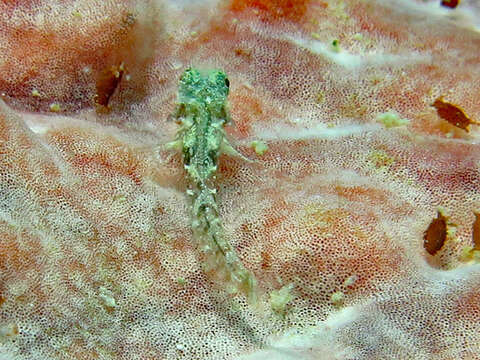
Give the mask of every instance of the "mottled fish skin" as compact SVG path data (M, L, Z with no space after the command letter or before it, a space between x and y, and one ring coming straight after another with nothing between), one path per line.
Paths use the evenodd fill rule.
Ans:
M221 279L227 286L228 291L235 293L240 292L246 295L250 301L254 301L255 280L252 274L246 270L231 245L225 237L221 220L219 216L214 183L220 153L225 150L230 153L235 152L225 138L224 125L229 121L227 107L227 99L229 91L229 80L223 71L215 71L202 72L189 67L183 74L180 81L177 106L173 116L181 125L174 143L182 152L183 162L189 178L190 188L187 193L193 197L192 210L192 230L206 256L205 268L207 272L213 271L220 275Z

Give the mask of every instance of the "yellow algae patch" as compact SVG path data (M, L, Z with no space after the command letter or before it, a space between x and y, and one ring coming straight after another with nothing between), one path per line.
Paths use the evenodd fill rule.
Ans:
M375 150L369 153L368 161L376 168L379 169L387 168L391 166L395 161L395 158L386 153L385 151L381 150Z
M8 323L10 324L0 325L0 344L4 343L15 338L19 333L19 329L16 323Z
M340 46L339 41L338 39L334 39L331 44L331 47L333 51L338 53L339 52L341 51L341 47Z
M323 91L318 91L315 97L315 102L318 104L320 104L324 102L325 100L325 95Z
M480 263L480 250L478 250L471 246L467 246L462 249L462 251L460 257L460 261L468 263L472 263L476 264Z
M251 146L255 151L257 155L262 156L268 150L268 146L265 142L256 140L251 142Z
M272 310L279 315L284 316L286 311L287 304L295 298L292 291L294 287L294 284L284 285L281 289L270 292L270 305Z
M410 121L409 120L404 118L402 119L397 113L393 112L387 112L377 115L376 120L381 123L387 128L397 127L401 126L408 125Z
M41 96L40 92L36 89L32 89L31 94L33 97L39 97Z
M57 103L51 103L49 107L50 111L53 112L59 112L61 109L60 105Z
M117 307L117 305L112 291L102 286L99 289L99 296L102 301L103 305L110 311Z
M356 275L351 275L344 281L343 285L347 287L354 285L357 280L358 280L358 276Z
M330 298L331 303L335 306L338 307L342 306L345 300L345 294L342 292L338 291L338 292L333 293Z
M364 103L359 94L352 94L346 98L344 104L340 105L339 110L343 116L353 118L361 117L365 115L368 111L368 107ZM333 42L332 45L333 47Z
M359 33L355 33L352 38L357 41L360 41L364 39L364 38L363 34Z
M321 205L317 204L308 204L304 209L304 224L308 227L328 227L328 216L327 212Z

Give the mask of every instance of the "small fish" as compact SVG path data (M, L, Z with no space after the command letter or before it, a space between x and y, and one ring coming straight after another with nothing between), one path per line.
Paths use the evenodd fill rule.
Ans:
M100 75L96 83L96 94L94 100L97 105L97 110L103 109L109 111L109 101L111 97L117 88L122 78L125 71L125 67L123 62L119 65L115 65L108 68L103 71Z
M454 9L455 8L459 5L460 1L461 0L442 0L441 3L442 6Z
M431 106L435 107L439 116L443 119L447 121L451 124L468 132L470 131L470 124L480 125L480 122L470 119L459 106L448 102L443 99L443 96L438 97Z
M218 161L220 153L225 153L242 157L230 144L225 136L224 125L229 122L227 99L229 92L229 80L223 71L200 71L189 67L180 78L177 106L172 118L181 126L174 141L168 144L168 148L175 148L181 150L184 164L190 187L187 191L192 200L192 231L205 256L204 270L208 273L215 273L216 278L220 277L230 292L235 293L240 292L246 295L252 304L256 302L256 281L252 273L244 267L235 250L226 237L218 211L216 196L216 189L214 185L218 168Z
M424 233L424 247L427 252L431 255L435 255L443 246L446 240L447 236L447 218L443 215L441 211L438 211L437 218L433 219L427 229Z

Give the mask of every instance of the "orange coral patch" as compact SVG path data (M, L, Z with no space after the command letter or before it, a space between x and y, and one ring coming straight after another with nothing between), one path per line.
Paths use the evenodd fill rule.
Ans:
M251 123L258 119L264 115L263 105L258 98L250 96L249 94L242 93L236 95L231 104L232 109L232 113L234 111L241 114L240 118L234 119L234 127L232 130L237 133L243 137L249 136L251 132ZM243 111L241 110L247 108L248 112Z
M431 105L436 108L438 115L443 119L447 121L451 124L468 132L470 131L470 125L473 124L480 125L480 123L469 118L460 107L454 104L447 102L443 100L443 95L435 100L435 102Z
M79 340L77 339L72 342L72 343L65 351L76 359L79 360L94 360L99 358L98 352L94 349L90 349L86 350L87 346L85 345L83 340ZM80 325L76 325L77 327Z
M338 185L335 186L335 190L338 195L343 197L351 201L367 201L373 203L388 203L386 200L386 194L382 191L372 188L365 188L358 186L346 187Z
M268 270L271 268L272 264L272 255L269 253L271 252L263 251L261 253L261 260L262 258L261 266L262 270Z
M455 304L454 313L457 318L464 319L470 319L474 321L479 318L480 314L480 302L478 301L480 294L479 287L474 287L466 292L461 292L461 297L457 300Z
M73 152L74 154L71 161L74 166L85 171L90 167L99 168L107 172L118 173L130 178L136 185L141 185L142 181L139 169L139 161L136 154L130 149L122 145L115 140L110 138L101 138L107 148L103 151L90 150L85 152L77 151L82 137L93 139L94 135L90 132L83 132L76 129L69 133L62 131L52 131L51 134L53 140L62 145L62 150L68 152Z
M230 7L234 11L242 11L249 8L257 9L264 13L264 20L285 19L296 21L302 19L306 12L309 0L233 0Z
M121 173L130 178L136 185L141 185L142 181L140 177L136 172L135 165L128 166L123 166L123 164L117 164L112 162L112 160L116 160L110 158L104 154L96 153L98 154L81 154L76 157L74 163L77 166L82 168L86 166L94 164L98 165L102 168L111 170L117 173Z

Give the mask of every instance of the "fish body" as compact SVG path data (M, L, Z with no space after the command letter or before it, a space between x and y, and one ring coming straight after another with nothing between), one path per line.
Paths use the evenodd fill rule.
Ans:
M225 138L224 126L229 120L227 105L227 99L229 91L229 80L223 71L215 71L203 72L189 67L183 74L180 81L177 106L173 116L181 126L173 143L175 147L181 149L184 167L188 175L189 181L189 188L186 192L192 196L192 229L194 236L198 241L205 256L204 269L226 285L228 291L232 293L240 292L246 295L250 300L254 300L255 278L243 265L235 251L226 238L218 211L216 196L216 189L214 183L218 166L219 155L223 152L236 153Z

